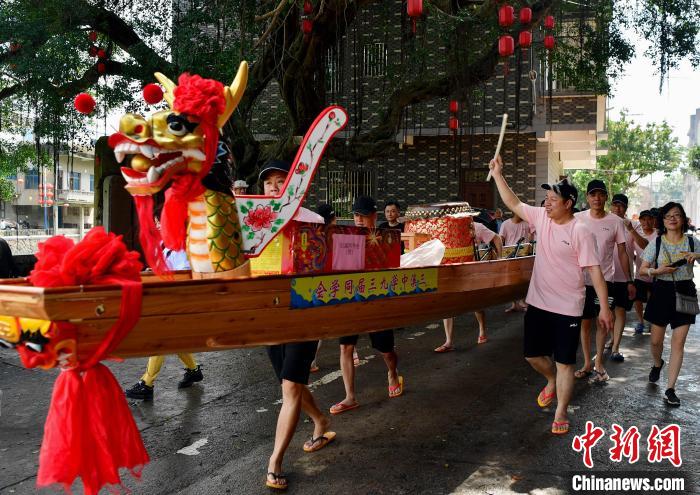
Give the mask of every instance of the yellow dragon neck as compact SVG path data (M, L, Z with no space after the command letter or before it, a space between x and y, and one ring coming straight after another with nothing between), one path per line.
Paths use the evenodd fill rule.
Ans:
M189 225L187 249L193 275L198 274L213 276L226 276L247 262L243 254L240 224L234 198L230 195L206 189L204 193L188 203Z

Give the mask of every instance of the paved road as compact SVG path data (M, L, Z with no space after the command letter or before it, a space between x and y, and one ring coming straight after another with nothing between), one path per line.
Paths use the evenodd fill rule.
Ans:
M610 432L613 421L642 431L641 460L634 465L609 461L607 450L611 444L606 437L593 449L594 474L628 470L676 475L681 471L689 477L686 492L700 493L700 433L698 388L700 339L697 328L692 328L677 392L683 402L681 409L669 409L662 403L663 388L648 384L648 335L634 336L628 327L623 340L624 363L607 365L613 380L602 386L579 382L571 408L573 434L559 439L548 433L554 410L540 410L534 400L543 383L522 358L522 315L504 315L502 307L489 309L490 342L476 346L476 324L471 314L457 319L457 351L439 355L431 351L442 342L442 327L434 324L397 331L400 370L407 380L403 398L387 399L385 366L363 336L359 345L363 360L356 377L361 408L333 418L333 429L339 434L336 443L314 454L302 453L302 443L312 430L309 423L301 423L285 460L292 494L368 494L567 493L573 471L583 471L582 456L571 448L572 435L581 433L587 419ZM139 483L127 478L126 485L138 494L267 494L263 475L272 446L280 393L263 348L201 355L206 381L183 392L175 388L182 371L176 358L169 358L156 386L156 400L152 403L133 403L132 409L152 460ZM37 457L51 388L56 373L23 369L13 352L0 351L0 388L2 392L0 423L0 494L34 494ZM647 460L646 437L653 423L662 427L672 423L681 424L683 467L678 471L667 461L651 465ZM328 341L321 350L321 372L312 375L314 393L320 404L326 408L344 396L338 368L338 346ZM121 384L129 385L139 378L146 360L110 364ZM177 451L192 445L197 455L185 455ZM665 355L667 361L669 340L667 336Z

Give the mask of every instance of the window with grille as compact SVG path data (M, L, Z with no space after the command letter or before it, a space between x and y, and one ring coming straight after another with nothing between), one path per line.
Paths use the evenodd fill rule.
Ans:
M90 176L89 192L94 192L94 181L95 177L92 173Z
M363 73L365 77L373 77L386 75L387 61L388 57L386 48L384 43L372 43L364 45L363 56Z
M70 175L70 190L75 191L79 191L80 189L80 175L82 175L78 172L71 172Z
M339 53L336 47L331 47L326 54L326 74L325 78L326 92L337 95L342 92L341 62L339 57Z
M352 205L355 198L361 195L374 196L374 176L371 170L360 169L348 170L341 171L330 171L328 174L328 196L327 201L333 208L338 219L352 219Z
M39 181L39 175L37 169L29 169L25 174L25 189L38 189Z

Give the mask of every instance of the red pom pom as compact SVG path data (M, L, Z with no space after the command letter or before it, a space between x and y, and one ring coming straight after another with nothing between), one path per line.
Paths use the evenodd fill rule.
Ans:
M92 47L91 45L88 51L88 52L91 57L96 57L98 52L98 48L97 47L93 45Z
M95 100L90 94L86 93L82 93L77 95L74 101L74 107L78 112L86 115L92 113L95 108L96 104Z
M104 74L106 71L106 67L105 63L101 62L100 61L97 65L97 70L99 74Z
M106 51L103 49L99 49L97 53L98 57L101 58L106 58Z
M143 89L143 97L145 101L149 104L153 105L158 103L162 101L163 97L163 91L159 85L154 83L151 83L146 85Z
M97 40L97 36L98 36L96 31L91 31L88 36L88 37L91 42L95 42Z

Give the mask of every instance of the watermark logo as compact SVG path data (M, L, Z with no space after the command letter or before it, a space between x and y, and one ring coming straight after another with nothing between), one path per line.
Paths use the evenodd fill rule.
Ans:
M675 423L662 428L653 424L647 437L647 459L649 463L660 463L665 460L669 461L674 467L682 466L681 447L681 427ZM635 464L640 459L640 445L641 433L637 427L633 426L626 430L618 424L612 424L613 433L609 436L612 446L608 451L610 460L619 463L626 459L629 464ZM592 452L594 448L606 434L604 429L596 426L592 421L586 421L584 433L574 437L572 441L572 449L582 454L583 464L590 469L594 467Z

